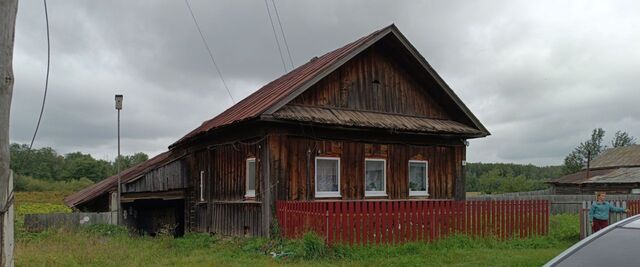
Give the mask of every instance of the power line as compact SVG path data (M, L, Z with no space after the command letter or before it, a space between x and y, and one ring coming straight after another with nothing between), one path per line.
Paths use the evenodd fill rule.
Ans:
M264 0L267 10L268 14L271 24L274 36L274 38L276 42L278 50L279 53L282 61L284 71L287 72L286 64L278 38L275 27L270 11L269 5L267 0Z
M188 0L184 0L187 6L195 25L208 52L210 58L225 88L233 103L235 104L235 100L232 95L228 87L218 66L216 62L215 61L212 51L207 43L195 16L189 3Z
M277 7L274 0L271 0L272 4L273 4L277 20L281 31L285 46L286 50L288 54L289 59L291 66L292 70L294 67L294 65L291 54L288 44L279 15L277 8Z
M44 4L45 16L46 23L47 43L47 62L46 75L44 93L43 99L40 112L35 130L28 150L31 150L35 140L41 121L43 114L46 101L47 94L50 69L50 39L49 24L48 15L47 4L46 0L43 0Z

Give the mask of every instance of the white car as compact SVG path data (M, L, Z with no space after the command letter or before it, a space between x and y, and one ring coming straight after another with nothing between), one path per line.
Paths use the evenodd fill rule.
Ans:
M640 266L640 215L635 215L611 225L601 230L582 240L560 254L543 266L594 266L605 267Z

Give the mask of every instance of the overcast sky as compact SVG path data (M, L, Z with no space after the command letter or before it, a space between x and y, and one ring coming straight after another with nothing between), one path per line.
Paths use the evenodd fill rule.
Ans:
M628 131L632 136L640 136L640 30L639 1L320 1L275 0L294 62L296 66L392 23L397 26L491 132L491 136L471 141L466 161L530 163L538 165L561 164L565 155L580 142L588 138L593 127L603 127L607 132L607 142L616 130ZM80 151L108 160L116 156L116 112L114 108L114 93L125 94L122 116L122 151L126 154L142 151L153 156L194 128L233 105L211 63L184 1L73 1L49 0L48 4L51 33L51 72L47 102L35 147L49 146L61 153ZM264 1L214 1L190 0L191 5L234 98L241 99L284 73ZM11 142L29 143L34 130L42 98L46 66L46 30L42 1L19 1L14 58L15 84L11 115Z

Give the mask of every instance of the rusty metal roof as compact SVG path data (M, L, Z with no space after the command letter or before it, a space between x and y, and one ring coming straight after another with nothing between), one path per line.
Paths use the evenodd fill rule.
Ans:
M392 24L322 56L314 59L269 83L212 119L205 122L168 147L171 148L187 140L217 128L255 118L263 114L272 114L302 92L361 52L389 34L394 34L400 41L415 57L429 73L433 76L443 89L482 133L484 137L490 134L487 130L449 87L437 74L426 61L398 30L396 26Z
M388 27L361 38L338 49L328 53L318 58L314 58L305 64L269 83L212 119L204 122L198 128L194 129L171 146L173 146L185 140L210 130L226 125L254 118L296 89L315 77L334 63L344 57L356 48L366 43L388 28Z
M640 166L640 145L632 145L628 146L607 149L602 152L599 156L592 160L590 164L590 168L595 169L607 168L622 167L635 167Z
M449 120L431 119L431 118L374 112L334 108L287 105L272 115L277 119L308 122L332 125L349 126L372 128L390 129L402 131L448 134L469 135L473 136L483 134L478 130L458 122Z
M114 175L96 183L84 189L66 197L63 202L69 207L73 207L93 199L107 192L117 190L117 185L118 175ZM154 168L156 168L170 162L172 158L169 150L135 166L129 168L121 172L121 182L125 183L134 179L144 174Z

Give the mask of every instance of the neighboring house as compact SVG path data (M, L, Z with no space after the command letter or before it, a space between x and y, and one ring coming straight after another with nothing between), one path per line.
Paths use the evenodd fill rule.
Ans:
M590 162L588 171L586 168L578 172L547 181L552 187L553 194L593 194L598 191L601 191L613 194L640 194L640 145L631 145L629 146L607 149Z
M467 139L488 136L487 130L395 26L391 25L306 63L266 85L214 118L207 121L170 146L168 151L122 173L122 199L127 223L149 233L159 232L162 227L176 227L180 231L194 231L236 235L268 235L274 216L274 208L276 200L355 200L378 199L465 199L463 168L465 160ZM116 175L67 198L65 202L76 210L115 210Z

